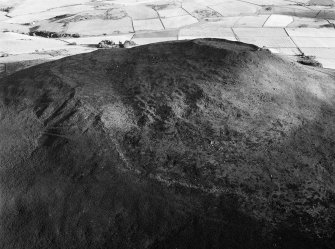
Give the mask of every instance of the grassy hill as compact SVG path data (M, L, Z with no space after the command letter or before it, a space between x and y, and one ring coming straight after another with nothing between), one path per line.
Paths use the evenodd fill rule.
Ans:
M335 243L334 233L335 217L335 153L335 79L332 72L305 66L286 60L256 46L216 39L204 39L191 41L160 43L128 49L101 50L91 53L78 55L26 69L0 80L0 243L3 249L50 248L64 249L103 248L286 248L333 248Z

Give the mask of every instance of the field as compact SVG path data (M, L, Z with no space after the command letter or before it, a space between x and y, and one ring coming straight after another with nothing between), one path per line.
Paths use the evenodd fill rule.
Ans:
M333 0L305 0L301 1L287 0L252 0L248 1L236 0L217 0L208 2L204 0L189 0L175 1L171 0L159 1L152 0L140 1L101 1L79 0L46 1L38 0L0 0L0 32L10 32L28 36L35 35L48 39L32 39L28 37L22 38L19 42L13 35L13 43L2 41L2 47L0 47L0 56L5 54L8 60L19 59L16 52L21 51L22 56L36 50L54 50L70 48L65 46L58 47L59 41L54 41L55 38L66 40L71 38L72 42L85 46L89 45L93 49L95 45L91 43L75 42L75 38L101 37L102 40L114 38L117 43L119 35L129 35L130 39L136 34L141 34L141 40L137 39L138 45L161 41L175 39L189 39L211 37L248 42L261 47L266 46L272 51L279 51L282 55L292 56L292 51L302 51L302 48L309 48L305 51L314 51L318 48L327 48L332 53L334 49L332 38L320 38L319 33L332 33L335 29L335 9ZM278 41L266 35L269 28L281 28L287 34ZM159 39L151 37L152 31L171 31L179 33L178 37L161 35ZM297 37L291 35L291 29L297 29L311 28L307 34ZM323 54L322 60L326 67L334 68L333 58ZM239 28L250 28L249 37L239 36ZM261 28L261 37L252 35L253 28ZM233 34L227 34L224 28L230 28ZM308 55L319 57L319 53ZM6 63L6 59L2 59L3 63ZM9 52L15 50L16 54Z

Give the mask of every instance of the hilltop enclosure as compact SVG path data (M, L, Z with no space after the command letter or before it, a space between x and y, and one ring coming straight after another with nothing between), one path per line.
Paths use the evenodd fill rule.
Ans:
M334 76L330 71L301 65L273 54L266 49L242 43L216 39L202 39L154 44L127 49L101 50L31 67L0 80L0 233L1 249L33 249L160 248L256 248L293 248L297 249L334 248L335 202L334 180L335 112L335 93Z

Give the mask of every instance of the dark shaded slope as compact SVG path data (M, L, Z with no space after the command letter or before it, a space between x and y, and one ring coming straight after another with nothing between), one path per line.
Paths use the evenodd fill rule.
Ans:
M332 248L334 244L335 209L334 180L335 123L334 108L334 77L323 71L301 66L284 60L256 47L222 40L197 40L149 45L126 50L106 50L70 57L24 70L1 81L0 86L0 165L0 207L1 211L0 238L2 248L210 248Z

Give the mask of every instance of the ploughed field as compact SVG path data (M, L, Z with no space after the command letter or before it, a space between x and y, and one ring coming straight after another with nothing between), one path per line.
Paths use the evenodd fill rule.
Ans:
M108 248L294 248L334 248L335 244L335 97L335 79L332 71L304 66L272 54L268 50L241 43L215 39L159 43L127 49L102 50L73 56L25 69L0 80L0 246L5 249L22 249L55 248L59 249Z

